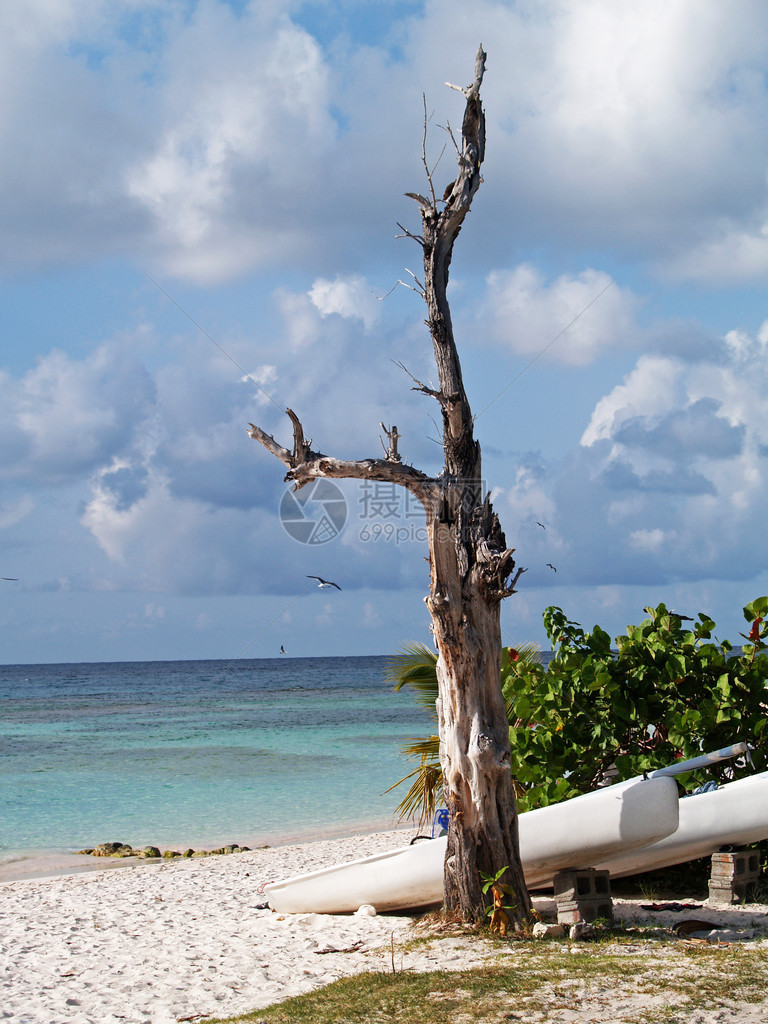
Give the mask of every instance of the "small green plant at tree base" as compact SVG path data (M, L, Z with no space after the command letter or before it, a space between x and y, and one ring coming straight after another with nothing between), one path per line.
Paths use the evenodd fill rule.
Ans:
M482 893L486 896L491 892L493 904L486 908L486 914L489 918L490 931L506 937L509 926L509 919L507 911L514 911L518 905L516 899L511 903L504 903L505 898L514 897L514 888L503 884L499 879L509 870L508 866L503 866L492 876L480 871L480 877L483 882Z
M506 866L500 869L492 876L480 871L480 877L483 883L482 890L483 894L487 895L490 890L495 889L499 890L503 895L509 897L514 895L513 887L507 886L500 882L501 877L510 869ZM507 910L514 910L517 905L516 901L509 905L504 904L502 909ZM490 916L493 908L489 907L486 912Z
M557 802L674 762L741 741L750 743L752 763L721 762L684 778L688 790L712 779L722 782L768 767L765 749L761 746L768 724L768 597L759 597L743 607L743 616L751 628L740 636L745 641L739 654L728 640L713 639L716 622L702 612L694 619L666 608L664 604L644 609L649 617L614 640L597 624L589 633L554 605L544 612L544 624L555 654L547 666L542 665L531 647L502 650L501 683L510 726L511 764L520 812ZM442 789L436 734L423 741L412 741L408 752L421 760L418 768L406 779L415 780L399 809L404 816L419 812L424 821L432 814ZM406 685L415 688L421 703L433 711L437 692L435 653L418 645L396 659L391 673L399 688Z

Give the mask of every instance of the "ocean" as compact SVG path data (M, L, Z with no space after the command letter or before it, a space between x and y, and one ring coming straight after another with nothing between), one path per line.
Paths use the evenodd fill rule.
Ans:
M386 677L387 657L281 659L0 666L0 878L37 873L63 855L107 841L120 841L136 847L147 845L202 848L234 843L256 846L362 830L396 827L396 808L407 787L385 791L415 767L400 751L405 740L431 732L431 721L407 690L396 694Z

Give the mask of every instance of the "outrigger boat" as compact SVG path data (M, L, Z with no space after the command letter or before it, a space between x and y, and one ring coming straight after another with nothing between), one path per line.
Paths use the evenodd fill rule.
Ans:
M595 866L609 870L612 877L622 877L683 863L713 854L724 847L738 848L768 839L768 772L762 772L698 793L691 794L680 799L678 828L670 835L639 849L620 851ZM732 747L650 773L650 778L681 774L712 762L749 754L747 744L737 744Z
M540 888L550 884L555 873L566 868L595 867L609 870L615 878L684 862L711 854L726 845L740 846L768 838L768 771L679 800L675 777L726 759L749 755L747 744L739 744L656 770L643 777L618 783L567 801L519 815L520 855L527 887ZM444 859L448 840L444 837L320 870L266 886L271 909L285 913L349 913L366 903L382 912L436 904L442 901Z
M678 824L678 793L674 778L662 777L626 781L553 805L519 815L520 857L528 887L548 885L557 871L567 868L589 867L619 852L646 846L674 832ZM265 890L272 910L284 913L350 913L367 903L380 912L427 906L443 901L443 868L448 838L442 837L266 885Z

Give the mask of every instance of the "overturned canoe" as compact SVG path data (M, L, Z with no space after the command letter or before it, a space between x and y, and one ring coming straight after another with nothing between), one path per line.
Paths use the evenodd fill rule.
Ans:
M620 877L666 867L710 855L724 846L738 847L768 839L768 772L763 772L724 785L717 789L680 799L678 828L672 833L648 846L618 851L594 866L608 869L613 877Z
M519 815L520 855L527 885L547 885L557 871L572 867L589 867L619 851L646 846L676 830L678 823L678 790L673 778L662 778L626 781L564 802ZM443 870L447 841L444 837L331 867L266 886L270 907L281 913L349 913L368 903L381 912L429 905L442 902Z

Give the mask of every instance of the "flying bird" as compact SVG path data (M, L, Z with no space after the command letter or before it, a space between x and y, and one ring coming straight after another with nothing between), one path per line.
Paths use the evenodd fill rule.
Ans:
M555 572L557 572L557 570L555 566L550 563L546 563L547 566Z
M10 581L18 581L18 578L10 578L2 577L1 580Z
M542 523L538 521L536 521L536 525L540 526L542 529L546 529L545 525Z
M318 576L307 575L307 578L313 579L318 581L319 588L323 589L330 586L335 588L341 591L342 588L334 582L326 580Z
M281 654L285 654L287 653L284 647L284 645L281 645L280 652Z

